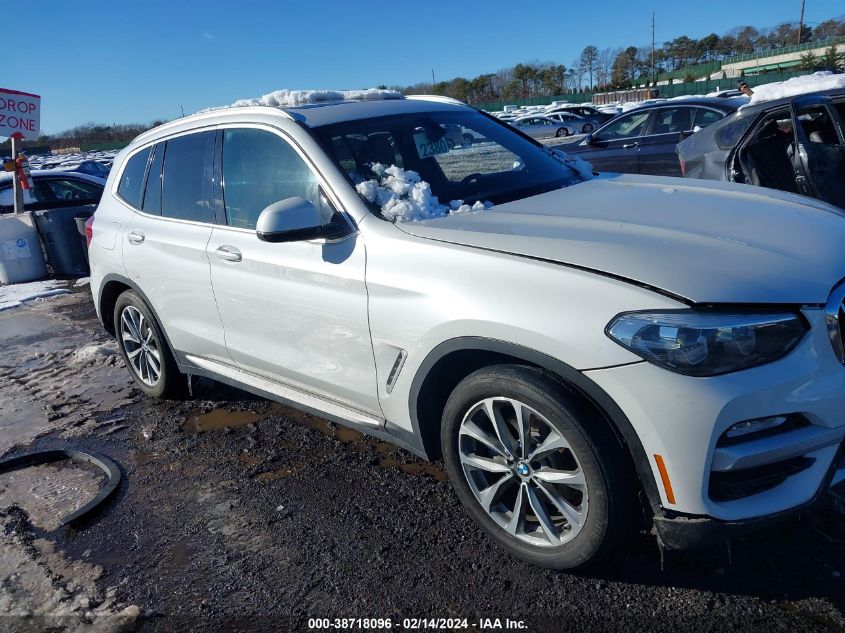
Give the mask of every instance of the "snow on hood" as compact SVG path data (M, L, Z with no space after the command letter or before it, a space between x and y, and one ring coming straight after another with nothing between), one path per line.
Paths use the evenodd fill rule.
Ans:
M229 106L214 107L199 111L204 112L230 107L264 106L277 107L297 107L310 104L345 101L373 101L397 99L402 99L403 95L399 91L371 88L360 90L298 90L282 89L271 92L256 98L247 98L239 99Z
M753 88L754 93L751 98L748 105L811 93L829 90L845 88L845 74L834 74L829 71L821 71L808 75L795 77L782 82L764 84Z
M497 206L486 213L398 225L404 232L420 237L548 260L622 277L700 303L824 304L833 286L845 276L845 213L822 202L779 191L713 181L633 175L611 175Z
M380 163L375 163L369 168L377 178L357 183L356 189L366 200L379 206L382 215L389 220L397 220L403 222L411 222L479 211L492 207L491 203L476 202L473 206L464 204L462 200L453 200L447 205L441 204L436 196L432 194L430 184L422 180L417 172L403 169L395 165L386 166Z

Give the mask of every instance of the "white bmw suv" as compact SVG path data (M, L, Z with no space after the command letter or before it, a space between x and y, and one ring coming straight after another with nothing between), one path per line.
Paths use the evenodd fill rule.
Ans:
M92 290L103 325L116 336L128 367L142 392L158 398L183 393L192 375L204 376L295 406L390 441L431 460L442 457L456 493L479 526L501 545L524 560L552 568L573 568L604 554L626 529L652 526L665 547L686 547L732 534L804 508L845 475L841 446L845 435L845 282L845 216L832 206L786 193L712 182L612 174L597 175L478 110L440 98L404 98L388 92L280 93L173 121L140 136L117 157L91 229Z

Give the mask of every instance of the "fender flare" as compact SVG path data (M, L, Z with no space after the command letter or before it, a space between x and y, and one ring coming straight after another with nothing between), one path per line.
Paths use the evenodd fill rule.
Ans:
M180 358L170 339L154 306L147 296L136 283L122 275L115 273L109 273L103 277L99 287L97 301L97 307L101 314L101 321L105 318L102 314L102 297L103 289L111 282L117 282L130 288L140 296L152 313L165 339L167 345L172 356L177 363L180 364ZM115 329L118 324L114 324Z
M412 381L409 397L409 413L416 438L423 438L417 413L419 395L425 380L436 363L449 354L458 351L473 351L498 353L534 364L558 376L578 391L604 413L621 439L626 445L651 508L657 515L662 511L660 495L656 483L650 461L635 429L623 411L605 391L581 372L557 359L531 348L501 340L468 336L450 339L434 347L420 365Z

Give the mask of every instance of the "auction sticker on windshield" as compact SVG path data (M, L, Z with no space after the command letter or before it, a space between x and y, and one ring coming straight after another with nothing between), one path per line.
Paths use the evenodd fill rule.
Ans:
M448 139L444 136L436 142L432 142L425 131L414 133L414 139L418 154L420 158L426 158L447 153L449 152L452 146Z

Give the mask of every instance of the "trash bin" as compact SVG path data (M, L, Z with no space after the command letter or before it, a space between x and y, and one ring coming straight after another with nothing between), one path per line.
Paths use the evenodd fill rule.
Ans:
M88 253L86 233L86 222L93 214L93 209L80 212L78 212L74 217L77 230L80 236L81 243L86 263L90 270L90 263L88 257Z
M44 243L49 263L53 268L56 275L65 276L82 276L90 274L85 250L79 236L75 219L77 215L81 215L87 212L92 214L96 205L84 205L80 206L34 211L33 215L39 232Z
M33 219L29 213L15 214L0 214L0 284L17 283L40 280L46 277L47 273L38 233L33 224Z

